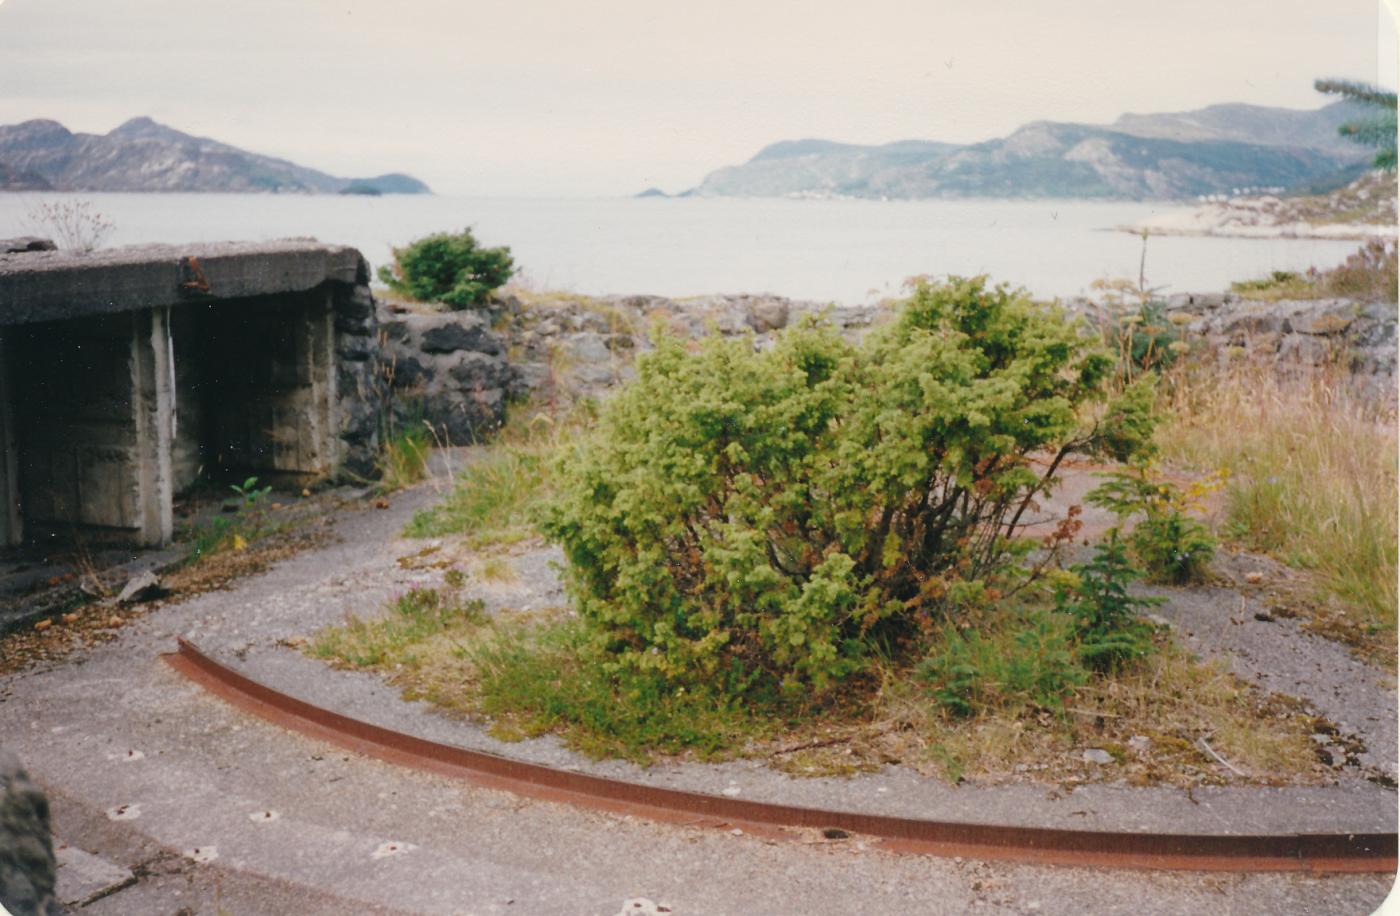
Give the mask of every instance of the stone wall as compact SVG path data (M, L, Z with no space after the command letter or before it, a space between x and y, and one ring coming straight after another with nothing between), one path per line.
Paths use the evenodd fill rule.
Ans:
M461 445L478 442L503 423L507 398L522 392L516 372L508 359L504 338L489 327L487 315L472 311L444 312L415 312L387 307L380 317L383 375L391 393L390 415L393 429L402 430L428 424L439 443Z
M333 287L332 303L335 349L335 385L340 446L339 467L345 471L364 478L373 475L379 457L382 420L388 404L388 391L384 381L380 347L380 334L375 300L370 292L368 264L361 257L355 284Z

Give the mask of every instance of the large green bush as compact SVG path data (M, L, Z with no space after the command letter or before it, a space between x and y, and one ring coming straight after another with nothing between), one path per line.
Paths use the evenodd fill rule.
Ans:
M1015 550L1008 537L1034 499L1049 487L1061 460L1070 453L1105 450L1122 457L1142 443L1144 398L1131 398L1092 419L1089 404L1102 398L1114 360L1059 317L1004 287L988 289L981 278L920 285L895 320L852 347L822 322L809 322L792 329L771 350L756 353L749 342L711 340L693 354L679 341L664 338L638 365L638 379L612 399L596 433L561 459L557 494L543 514L543 527L567 552L569 588L600 646L619 666L736 695L824 687L863 668L873 652L899 652L970 596L987 593Z
M508 281L513 274L513 261L508 247L481 248L469 228L457 234L437 233L417 240L402 248L393 248L395 262L392 268L382 265L378 272L379 279L395 291L423 301L436 301L461 309L482 304L491 292Z

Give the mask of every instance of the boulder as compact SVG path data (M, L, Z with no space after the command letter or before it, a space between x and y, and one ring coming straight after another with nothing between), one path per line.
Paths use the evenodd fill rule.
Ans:
M789 320L790 310L788 301L784 299L763 299L750 304L747 319L749 326L758 333L768 333L786 327Z
M611 361L613 354L604 335L593 331L585 331L566 336L563 340L563 344L569 356L580 363L591 364Z
M45 795L30 779L13 753L0 750L0 910L18 914L39 914L43 916L57 916L62 910L56 896L56 866L50 830L49 807Z
M425 316L418 322L421 335L421 349L426 353L450 353L462 351L478 351L492 353L502 353L500 341L489 329L484 318L470 313L453 313L440 316Z

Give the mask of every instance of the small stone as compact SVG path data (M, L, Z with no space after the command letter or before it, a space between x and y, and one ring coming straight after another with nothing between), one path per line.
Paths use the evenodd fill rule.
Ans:
M62 615L62 621L66 624L71 624L78 621L79 617L78 613L66 613Z
M738 796L742 791L740 787L736 785L730 785L722 790L721 794L730 797Z
M300 494L304 498L308 498L312 495L310 490L304 487Z
M1113 756L1107 751L1097 748L1091 748L1083 751L1081 758L1086 762L1101 765L1110 764L1114 762Z
M34 625L34 629L40 631L45 630L52 626L52 620L48 619L38 621Z
M141 809L139 804L123 804L107 810L105 815L111 820L116 821L133 820L140 817Z
M1250 571L1245 574L1244 579L1249 585L1258 584L1263 581L1264 577L1263 573L1258 571Z
M417 847L412 844L391 841L391 842L382 843L370 856L374 859L381 859L401 854L412 850Z
M744 832L741 828L735 828L730 831L731 835L736 836L742 836Z
M374 507L378 509L388 509L390 505L389 501L384 498L375 499Z
M166 592L162 585L159 577L153 572L148 570L133 577L129 580L118 595L117 603L122 605L151 600L163 596Z
M111 627L116 627L120 626L123 622L122 618L115 615L108 619L107 625Z

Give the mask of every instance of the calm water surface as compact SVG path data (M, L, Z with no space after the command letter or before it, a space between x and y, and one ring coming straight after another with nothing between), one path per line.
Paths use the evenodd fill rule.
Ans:
M390 247L434 231L472 226L482 243L510 245L527 282L536 286L594 294L643 293L677 296L732 292L770 292L798 298L857 303L899 291L904 279L919 274L988 274L1046 297L1082 294L1096 278L1137 277L1142 241L1132 234L1105 230L1177 208L1156 204L1049 201L824 201L719 199L539 199L202 194L56 194L0 193L0 237L40 232L31 215L38 202L61 199L86 199L116 225L106 244L271 239L301 235L358 247L375 266L388 260ZM1173 291L1220 291L1231 282L1281 270L1332 267L1358 246L1357 242L1155 237L1148 242L1146 271L1149 284Z

